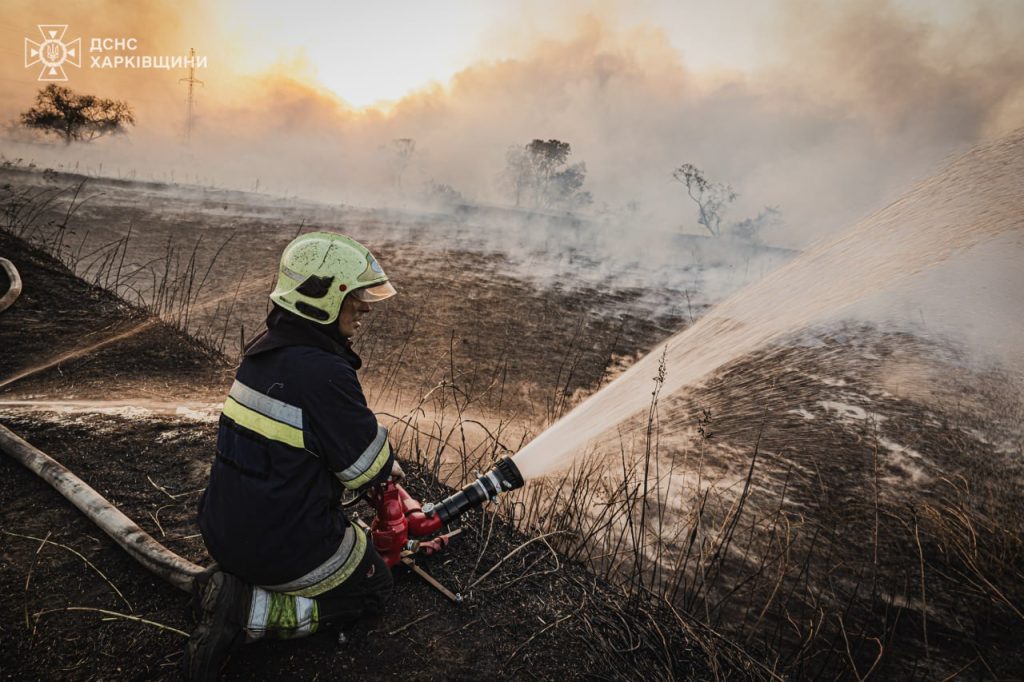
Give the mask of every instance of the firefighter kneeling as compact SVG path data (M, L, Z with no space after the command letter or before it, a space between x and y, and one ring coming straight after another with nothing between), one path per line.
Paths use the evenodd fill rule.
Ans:
M267 637L289 638L311 634L326 621L349 621L378 615L392 587L392 574L363 531L349 523L339 505L343 490L358 490L403 474L388 443L388 435L367 405L356 372L362 364L349 343L371 305L397 293L371 253L356 241L338 234L319 232L297 237L283 252L266 331L248 345L223 409L209 484L199 503L199 524L207 549L217 564L197 580L196 591L202 611L198 626L191 635L183 662L189 680L215 679L231 651L240 643Z

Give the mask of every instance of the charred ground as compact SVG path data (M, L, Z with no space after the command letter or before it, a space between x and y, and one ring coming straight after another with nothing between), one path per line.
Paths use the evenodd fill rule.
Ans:
M303 641L247 645L231 662L225 679L309 679L350 676L360 679L476 679L483 675L520 679L673 677L708 677L712 674L698 644L714 635L686 635L689 624L668 608L627 600L623 594L537 540L510 555L529 540L492 513L476 511L465 518L449 552L422 563L437 578L466 597L457 607L415 577L401 571L384 623L355 625L346 631L351 641L340 647L330 632ZM0 549L0 640L4 679L174 679L185 638L171 630L83 609L103 609L142 618L183 631L190 630L185 596L146 572L47 485L6 456L0 459L0 505L4 510ZM214 448L215 424L178 418L6 413L4 424L69 467L171 550L199 563L208 563L193 515ZM1 319L0 342L5 349L3 375L10 376L57 351L74 348L83 336L113 333L145 320L143 312L78 279L56 261L4 234L2 252L19 265L26 293ZM204 394L222 387L229 366L224 358L167 325L159 323L129 339L41 372L18 389L50 395L96 394L103 387L113 396L140 383L155 395ZM731 677L756 677L756 667L740 653L725 651L712 664ZM430 499L446 489L413 465L407 488L415 495Z
M652 446L656 461L681 473L672 498L639 497L649 480L621 460L618 440L603 477L533 485L553 511L535 522L562 552L558 561L541 540L527 546L479 585L473 615L450 617L427 587L403 581L393 633L363 639L390 661L381 674L470 675L475 661L515 676L668 676L665 651L685 655L677 676L711 677L735 673L734 647L695 625L699 619L723 630L775 670L799 678L866 677L906 679L1018 679L1024 665L1018 645L1022 629L1021 394L1005 377L907 334L852 326L819 330L737 359L682 395L662 400ZM632 360L703 311L698 299L679 296L675 306L652 315L641 291L550 280L541 285L511 268L505 253L467 246L474 226L345 207L328 208L215 190L101 180L67 226L68 203L44 211L29 232L68 262L95 240L114 245L74 264L77 273L133 297L114 270L118 264L157 262L153 292L170 263L170 291L204 270L186 267L194 245L200 263L216 262L187 327L203 344L166 326L144 344L109 346L7 386L0 399L179 400L192 396L215 406L227 388L231 364L210 351L223 337L225 314L251 336L262 317L276 256L300 226L323 225L371 240L402 294L376 312L359 336L365 386L376 410L403 416L400 451L435 474L447 453L493 461L590 393ZM186 419L94 417L95 409L45 415L20 409L4 413L29 438L70 462L174 550L195 551L188 497L169 498L201 487L210 448L210 424ZM21 538L2 536L4 552L18 561L5 569L6 641L39 642L45 627L61 627L49 646L59 654L59 637L88 642L92 627L155 641L179 636L137 623L103 622L95 612L61 612L43 616L33 640L23 612L64 605L39 587L45 560L64 562L54 581L69 581L110 609L127 606L73 554ZM428 567L450 585L462 590L523 539L477 515L451 552ZM26 294L31 316L1 317L0 341L8 347L37 328L11 372L75 345L45 313L55 304L68 315L104 293L94 289L82 300L55 285L70 305ZM681 579L672 601L691 621L663 609L652 621L637 610L644 604L610 597L594 614L567 576L587 576L566 554L601 575L654 587ZM128 597L138 614L150 604L145 577L88 525L22 511L29 536L53 531L95 561L124 561L111 582L143 581ZM337 652L329 637L247 650L236 675L269 676L293 665L298 676L326 675ZM109 296L99 311L73 318L93 339L141 321L141 312ZM10 171L15 200L25 188L66 194L81 178ZM99 657L83 644L62 665L85 679ZM4 503L33 487L26 473L5 469ZM172 668L178 645L168 644L140 675ZM222 243L245 236L244 259L214 258ZM170 596L154 603L153 620L176 624ZM662 559L664 570L630 573L645 551ZM237 292L227 307L200 309L208 294ZM698 645L707 667L688 668L687 646ZM373 659L343 659L355 673L371 674ZM417 475L409 487L424 496L434 483ZM27 504L60 499L40 487ZM103 463L115 454L126 480ZM623 449L644 448L644 439L629 437ZM164 306L165 316L175 323L182 310ZM675 627L693 628L684 643ZM48 260L51 273L70 275ZM501 635L480 634L489 625Z
M595 390L615 362L628 361L700 314L707 304L681 300L655 313L641 302L646 292L639 289L598 287L552 278L547 266L531 267L531 256L549 258L547 244L528 242L523 263L511 264L507 254L482 244L523 239L513 228L485 228L456 217L392 213L348 206L329 206L210 188L129 181L0 167L0 204L4 207L7 230L43 245L86 281L102 285L158 314L206 345L235 358L242 338L251 338L263 324L280 252L297 233L319 228L343 231L371 245L401 294L376 307L360 334L357 347L364 360L363 382L371 401L380 409L399 410L452 372L485 409L515 411L523 418L542 423L560 414L580 394ZM89 332L105 329L90 320L76 319ZM506 390L488 390L511 377ZM39 358L27 347L25 353L31 363ZM148 334L136 346L146 349ZM81 335L67 346L81 345Z

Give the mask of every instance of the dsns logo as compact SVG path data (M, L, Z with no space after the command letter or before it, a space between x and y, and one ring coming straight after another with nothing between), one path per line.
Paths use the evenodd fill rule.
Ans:
M78 38L66 44L63 40L68 25L37 25L43 39L42 43L37 43L25 37L25 68L31 67L37 64L42 64L38 81L68 81L67 75L63 67L66 63L81 68L81 39Z

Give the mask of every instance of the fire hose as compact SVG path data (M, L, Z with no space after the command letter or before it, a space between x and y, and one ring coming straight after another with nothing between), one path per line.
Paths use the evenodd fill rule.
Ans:
M396 565L406 552L414 551L421 546L429 553L443 547L451 535L426 541L418 539L436 533L445 524L473 508L495 499L502 493L523 486L523 479L512 460L507 457L500 459L496 467L438 503L421 505L410 497L398 484L389 481L376 487L367 495L377 514L370 528L375 546L390 566ZM177 588L187 592L191 590L193 578L204 569L166 548L67 468L5 427L0 424L0 449L50 484L145 568Z
M181 590L190 591L193 577L203 571L201 567L175 554L158 542L97 492L60 463L27 442L0 424L0 448L51 485L81 511L130 555L148 570Z
M6 274L10 283L7 291L0 299L0 312L4 311L12 305L18 298L22 291L22 281L18 271L12 262L6 258L0 257L0 265Z

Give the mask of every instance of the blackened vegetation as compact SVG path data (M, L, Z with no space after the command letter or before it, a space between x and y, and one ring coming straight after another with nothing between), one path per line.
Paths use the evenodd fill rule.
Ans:
M795 340L787 347L764 350L731 363L689 394L659 402L656 390L648 416L619 428L619 460L609 469L606 457L587 461L528 500L527 519L543 532L571 531L556 537L557 547L601 575L651 599L661 599L709 627L729 634L775 673L800 678L942 679L958 675L968 679L1014 679L1024 667L1020 638L1024 632L1024 492L1017 483L1024 474L1021 452L1021 399L1011 378L997 370L970 368L946 349L907 335L862 326ZM712 440L707 415L714 413Z
M551 535L523 535L493 508L472 511L459 522L464 530L444 553L421 562L441 582L466 596L458 608L416 577L401 573L384 622L346 628L348 644L340 647L333 631L300 641L263 643L243 648L228 667L225 679L310 679L326 671L358 679L476 679L493 676L509 679L763 678L765 673L739 650L725 651L709 664L698 652L704 640L719 638L665 603L638 601L554 550ZM7 457L0 457L0 508L5 509L0 535L0 637L3 643L5 675L18 679L178 679L177 664L190 624L185 596L145 571L47 485ZM174 552L199 563L208 562L193 519L215 445L215 425L174 419L105 417L20 416L7 412L3 423L63 463ZM45 336L58 338L62 325L99 320L106 326L134 322L139 311L75 279L59 264L6 235L2 246L22 267L31 297L6 313L1 326L5 348L23 348L14 357L18 367L47 352L30 340L45 322ZM108 385L114 398L120 388L109 377L172 381L192 355L195 369L183 378L198 385L204 372L216 376L220 363L167 327L138 343L118 344L44 375L34 386L64 391L75 385ZM419 498L438 499L451 491L415 462L423 453L409 446L401 450L409 474L407 488ZM62 302L60 321L39 312L34 301L49 302L52 295Z
M59 173L49 170L43 172L41 186L4 184L0 188L0 230L29 244L38 252L54 259L76 276L137 309L142 314L159 318L164 323L190 335L208 351L218 354L235 343L227 334L235 329L233 319L239 299L250 292L242 286L246 280L245 271L225 290L204 297L218 283L219 261L237 234L232 230L214 244L205 243L202 233L184 245L169 234L157 250L138 261L138 254L128 255L135 229L134 218L129 217L114 237L110 229L110 217L106 216L84 228L79 227L80 214L90 202L105 193L89 187L89 177Z
M1021 397L999 373L968 368L944 349L913 337L856 327L796 339L785 347L760 351L724 367L691 394L677 398L653 396L651 410L634 424L623 424L604 459L530 486L503 502L502 516L471 517L452 551L428 562L429 571L468 596L466 619L418 581L401 581L387 640L352 633L367 657L341 661L330 638L256 648L239 660L233 676L277 674L283 667L305 679L325 668L354 676L478 677L482 669L523 676L968 679L1020 678L1023 599ZM377 250L403 294L380 308L360 332L370 403L394 420L405 462L419 462L430 475L457 486L502 455L517 451L530 434L521 424L539 425L558 417L683 322L609 313L628 309L644 293L635 291L541 289L495 272L502 255L424 249L422 244L384 242ZM145 477L150 476L171 495L188 494L203 476L192 474L191 462L208 462L207 441L191 457L180 436L154 434L151 423L114 421L76 469L94 467L92 482L111 481L119 490L156 497L127 511L150 529L164 527L167 537L188 537L190 508L160 508L186 498L166 498ZM174 358L167 344L177 335L111 348L14 385L117 395L116 374L155 376L164 396L182 397L173 378L188 358ZM46 544L4 538L5 653L11 636L21 657L30 628L18 625L50 603L24 601L45 574ZM172 634L136 623L99 622L97 613L49 613L58 639L127 632L143 645ZM247 244L250 272L274 273L280 249L295 233L266 222L249 227L267 237ZM89 586L106 601L93 602L117 609L122 602L73 555L48 584ZM19 303L0 319L1 341L18 349L20 339L9 330L39 330L59 343L67 331L40 311L8 328ZM40 540L66 520L34 514L40 495L31 494L13 519ZM88 273L105 281L125 281L115 273L125 249L116 241ZM213 268L210 281L229 295L247 277L238 268ZM111 457L118 441L159 461L140 459L137 474L117 479L133 457ZM81 672L96 664L93 650L75 644L75 660L54 659ZM37 229L68 253L63 210L52 229ZM66 448L53 450L59 458L105 422L65 437ZM177 645L164 644L153 671L172 667ZM57 540L82 551L87 523ZM199 229L199 217L173 213L175 230ZM245 312L258 323L270 280ZM213 240L179 251L217 259ZM4 482L4 504L24 493L19 483ZM15 220L29 231L39 226L18 206ZM104 573L130 583L138 567ZM67 318L93 336L88 314ZM200 283L205 267L182 266L201 275L171 281ZM18 422L30 436L53 426ZM148 604L153 592L138 591L131 605ZM380 662L379 651L396 651L394 664ZM372 218L358 229L385 232ZM579 592L574 584L601 585L594 593ZM212 391L222 398L228 379L224 376ZM201 427L171 425L203 438ZM42 340L24 358L45 354Z
M696 638L714 636L670 608L630 601L618 590L554 551L547 542L519 534L491 511L473 511L459 524L465 529L444 553L421 563L442 583L465 594L465 603L457 608L413 575L401 571L384 622L347 627L348 644L338 647L333 630L302 641L263 643L243 648L230 663L225 679L309 679L326 669L358 679L478 679L483 675L512 679L600 678L611 679L712 677L694 652ZM177 679L176 663L185 639L170 629L190 630L185 597L142 569L45 484L7 458L0 458L0 501L6 512L0 546L6 559L0 571L0 635L5 643L5 673L17 678L104 679ZM214 427L159 420L133 421L105 416L86 425L25 418L5 418L6 424L68 465L167 547L196 562L207 561L194 522L194 507L215 441ZM451 492L412 465L407 486L417 496L431 499ZM756 667L738 654L718 659L719 671L732 677ZM106 620L100 611L67 609L101 609L151 621L166 628L124 619ZM81 554L43 543L44 538Z
M201 386L228 372L227 362L214 349L168 324L152 318L142 309L126 302L98 285L85 283L55 258L0 229L0 252L17 264L25 287L20 298L0 319L0 382L78 349L124 333L130 334L113 345L98 348L95 352L72 357L37 375L31 374L3 389L9 395L13 389L38 393L54 393L66 398L84 391L92 398L116 399L119 389L128 386L162 396L172 387L175 395L183 399L196 393Z
M433 239L381 239L395 227L378 215L340 210L316 223L357 236L373 235L372 248L401 294L378 305L364 322L356 346L364 361L364 386L372 403L388 411L432 389L455 364L461 389L470 392L472 407L514 413L525 419L542 423L565 412L605 382L610 359L627 364L638 354L700 314L705 306L679 301L678 308L653 316L644 304L645 290L574 287L556 283L545 289L509 275L505 254L440 248ZM314 229L307 206L267 208L253 204L255 194L241 197L222 191L202 190L197 197L159 183L137 183L54 172L50 176L4 167L0 175L10 183L0 186L0 216L4 228L55 257L81 278L109 290L190 335L209 348L235 359L243 340L252 338L262 327L282 248L299 232ZM220 216L221 201L230 202L231 212ZM426 235L434 226L428 220L420 226ZM239 222L238 212L255 214Z

